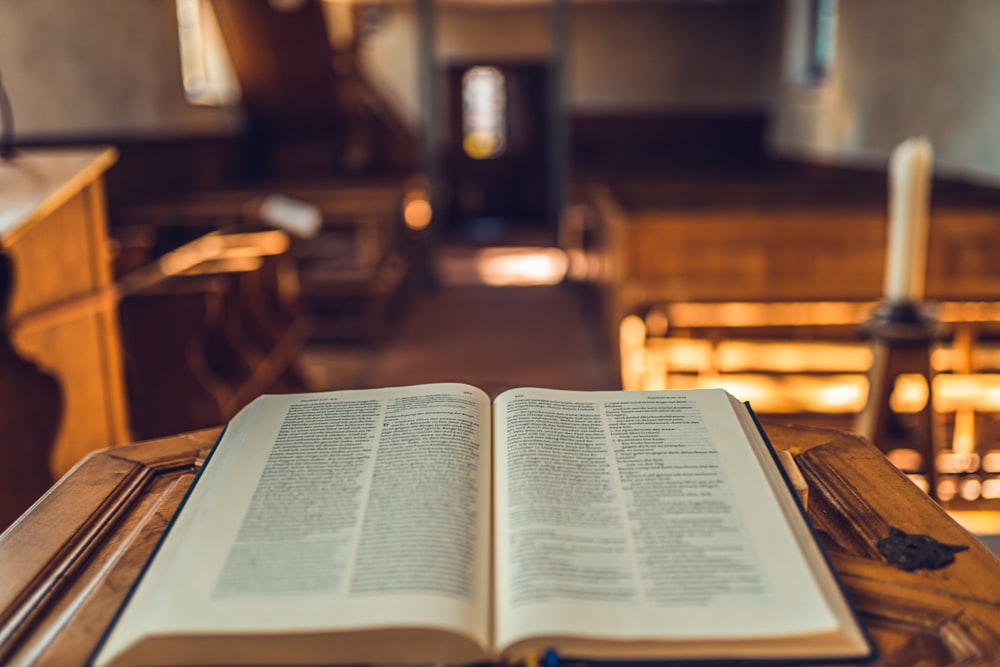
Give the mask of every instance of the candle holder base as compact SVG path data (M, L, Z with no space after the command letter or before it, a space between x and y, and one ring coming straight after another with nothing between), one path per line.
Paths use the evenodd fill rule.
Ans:
M936 446L932 421L933 401L933 380L930 362L931 345L946 336L947 328L937 320L931 308L924 304L912 302L885 302L874 311L871 318L860 326L861 334L872 342L873 362L868 375L869 391L867 404L858 416L855 428L891 458L896 450L907 450L918 453L919 464L903 471L923 475L932 493L936 487L935 470ZM898 377L903 374L917 374L925 379L927 387L927 401L916 413L899 413L893 410L891 399Z
M884 301L874 310L871 317L860 325L861 332L867 339L906 342L929 342L942 339L947 333L947 327L938 321L933 306L922 302L900 301Z

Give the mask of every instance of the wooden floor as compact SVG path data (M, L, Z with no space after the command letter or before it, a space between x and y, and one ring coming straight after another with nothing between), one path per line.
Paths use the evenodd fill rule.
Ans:
M299 364L312 389L319 390L392 386L445 381L465 382L479 386L491 394L519 385L586 390L619 389L618 371L611 363L608 347L600 338L595 304L589 302L585 292L572 285L518 287L497 287L452 280L446 274L436 287L412 287L393 316L383 339L376 342L310 344ZM763 421L851 430L853 416L761 415ZM1000 553L1000 535L991 530L979 536L993 551Z
M447 381L472 383L492 394L509 387L530 386L585 390L618 389L618 373L612 366L608 349L600 339L596 310L584 292L571 285L497 287L452 280L444 274L435 286L412 287L394 314L383 340L372 343L311 344L303 357L301 368L312 386L317 389L361 388Z

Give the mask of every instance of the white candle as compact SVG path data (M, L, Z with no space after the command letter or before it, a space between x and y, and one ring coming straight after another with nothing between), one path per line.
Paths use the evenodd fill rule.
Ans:
M884 286L886 299L891 302L918 302L923 298L926 273L926 261L929 221L930 180L932 168L932 149L928 139L920 137L907 139L893 150L890 161L889 184L890 192L888 242Z

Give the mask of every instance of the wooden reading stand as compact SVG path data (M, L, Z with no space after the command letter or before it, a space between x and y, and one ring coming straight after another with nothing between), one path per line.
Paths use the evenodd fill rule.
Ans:
M1000 561L895 469L876 448L858 437L828 430L770 425L766 429L776 449L790 451L809 487L808 512L847 591L879 649L878 665L994 665L1000 653ZM26 665L83 665L120 605L220 431L216 428L94 452L61 480L0 538L0 663ZM878 545L894 528L913 535L925 535L963 550L942 549L944 556L955 560L937 569L904 570L890 564ZM904 556L917 549L904 546Z
M104 191L104 173L114 164L118 152L112 148L51 148L20 151L0 162L0 434L0 526L6 526L87 452L132 441L117 317L117 296L111 269Z

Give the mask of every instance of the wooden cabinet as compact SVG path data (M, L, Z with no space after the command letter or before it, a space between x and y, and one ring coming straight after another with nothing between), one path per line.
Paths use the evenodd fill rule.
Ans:
M0 426L5 435L0 445L0 528L24 510L29 502L90 451L130 441L116 309L116 294L110 267L102 175L117 159L114 149L70 150L25 151L0 164L0 255L4 270L0 274L0 306L4 317L0 335Z

